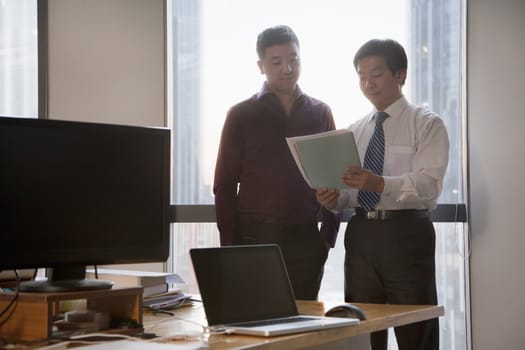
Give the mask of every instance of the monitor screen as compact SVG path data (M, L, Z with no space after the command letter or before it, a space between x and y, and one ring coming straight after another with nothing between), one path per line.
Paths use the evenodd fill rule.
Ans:
M28 268L53 268L55 279L71 279L67 272L90 265L165 261L169 254L169 223L168 218L170 174L170 131L165 128L138 127L66 121L0 117L0 270Z

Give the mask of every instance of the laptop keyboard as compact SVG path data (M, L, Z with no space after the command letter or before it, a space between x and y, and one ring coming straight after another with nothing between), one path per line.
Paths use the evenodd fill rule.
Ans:
M258 321L245 322L237 324L232 324L231 326L254 327L265 326L269 325L280 324L300 322L316 320L318 320L317 318L305 316L300 316L296 317L279 319L264 320Z

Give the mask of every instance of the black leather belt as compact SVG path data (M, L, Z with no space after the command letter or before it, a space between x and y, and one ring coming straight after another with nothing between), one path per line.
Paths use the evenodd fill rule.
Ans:
M355 214L363 218L370 220L395 220L418 219L427 218L429 214L428 215L428 210L417 210L413 209L395 210L376 210L366 211L358 206L355 210Z

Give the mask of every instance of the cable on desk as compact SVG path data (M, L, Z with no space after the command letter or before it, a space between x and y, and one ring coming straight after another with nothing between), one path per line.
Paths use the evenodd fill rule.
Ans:
M140 341L144 342L143 338L139 338L136 336L131 336L122 334L108 333L87 333L83 334L79 334L73 335L60 342L43 347L39 347L38 350L56 350L69 349L69 345L80 345L105 343L111 341L125 340Z
M93 342L101 341L114 340L121 340L125 339L130 340L138 340L138 337L128 335L111 333L87 333L85 334L79 334L70 336L68 340L77 340Z
M227 333L227 329L225 328L221 328L209 327L210 326L206 327L205 332L206 333L210 335L217 334L223 334Z
M164 314L172 316L176 315L175 314L172 310L180 309L180 308L193 305L193 302L198 300L192 299L189 295L178 300L175 300L175 302L165 307L161 307L148 305L143 305L144 309L152 312L155 314Z
M13 297L6 307L1 311L0 312L0 326L4 324L10 317L13 313L8 314L7 313L11 307L15 304L18 298L20 286L20 276L19 272L15 268L14 272L16 277L16 282L15 293ZM7 316L4 320L1 320L2 317L7 314ZM11 310L14 311L14 308Z
M154 322L154 324L149 326L148 329L149 332L156 332L156 329L160 327L164 324L169 322L173 322L173 320L185 322L189 323L198 327L200 330L191 331L187 331L167 336L160 336L155 338L154 342L163 343L174 341L192 341L202 339L203 334L207 334L207 327L197 322L182 318L171 315L163 318L161 314L157 314L160 319L158 322Z
M164 309L160 308L156 308L148 306L144 306L143 308L150 311L154 314L165 314L170 316L174 316L174 312L168 311Z
M150 330L154 330L156 328L160 325L166 322L170 322L174 319L178 321L181 321L193 324L193 325L197 326L203 330L201 331L205 331L207 327L197 322L177 317L173 314L174 315L169 315L169 318L164 318L157 322L151 327L149 327ZM165 314L167 313L162 313Z

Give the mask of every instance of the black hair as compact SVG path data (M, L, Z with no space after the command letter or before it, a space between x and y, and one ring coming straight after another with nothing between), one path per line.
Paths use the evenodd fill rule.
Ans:
M390 39L372 39L361 46L355 55L353 61L354 67L357 71L358 60L372 56L379 56L384 58L387 66L393 75L401 69L407 69L408 62L406 53L402 45L400 45L397 41Z
M293 30L289 27L285 25L278 25L266 29L259 34L257 38L256 48L259 59L263 58L265 54L266 48L277 45L283 44L294 43L299 47L299 42L297 37Z

